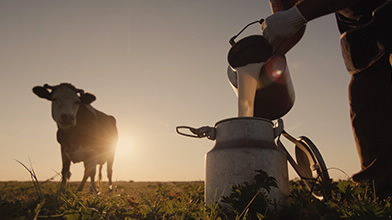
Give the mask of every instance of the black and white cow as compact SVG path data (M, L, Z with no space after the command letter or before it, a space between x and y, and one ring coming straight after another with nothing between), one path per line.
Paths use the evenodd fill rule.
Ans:
M71 84L67 83L63 83L59 85L53 86L46 85L33 87L33 92L39 97L51 101L52 105L52 117L58 126L57 139L61 146L62 166L62 177L61 190L64 191L67 181L71 177L70 168L71 163L83 162L85 167L83 179L77 191L82 191L88 177L91 179L91 190L97 193L97 187L95 182L96 168L99 163L99 181L102 177L101 173L103 164L107 161L107 173L109 184L109 189L112 190L112 168L114 160L115 149L117 144L118 135L115 118L102 112L97 110L90 105L96 98L95 96L75 87Z

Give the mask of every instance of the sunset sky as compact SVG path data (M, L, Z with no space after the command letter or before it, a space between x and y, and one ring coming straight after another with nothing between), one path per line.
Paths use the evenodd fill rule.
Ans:
M181 125L188 125L193 127L214 126L217 121L237 116L237 99L227 79L227 54L230 48L229 39L250 22L267 17L271 12L268 0L213 0L207 1L173 0L0 0L0 98L1 102L0 115L0 181L17 180L30 180L29 174L15 159L33 167L40 181L54 176L61 171L60 147L56 140L56 126L50 115L50 102L39 98L32 93L32 88L38 85L68 82L97 96L94 107L116 117L120 136L114 166L113 180L156 181L181 181L204 180L204 156L215 144L212 140L187 138L176 134L175 127ZM349 120L348 87L350 76L346 71L341 57L339 38L334 16L330 15L309 23L305 35L299 44L287 54L288 63L295 90L296 98L293 108L284 118L286 132L294 136L306 136L314 142L322 154L333 178L348 178L342 171L350 175L358 171L360 166ZM80 163L71 165L71 181L80 181L84 166ZM255 25L242 35L261 34L259 25ZM293 145L286 145L288 149L293 153ZM290 178L298 176L290 170Z

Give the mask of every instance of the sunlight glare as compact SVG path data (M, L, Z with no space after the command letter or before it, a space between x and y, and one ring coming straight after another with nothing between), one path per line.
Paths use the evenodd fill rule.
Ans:
M283 72L282 70L276 70L272 72L272 76L273 78L277 78L281 76Z
M126 136L120 136L118 142L116 151L116 155L120 157L127 157L131 155L132 151L133 144L131 138L132 137Z

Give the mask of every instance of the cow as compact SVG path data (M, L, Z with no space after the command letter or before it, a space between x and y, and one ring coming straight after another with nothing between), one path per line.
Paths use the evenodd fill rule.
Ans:
M118 133L115 118L93 108L90 104L97 99L93 94L87 93L69 83L63 83L53 86L46 84L43 86L37 86L33 88L33 93L39 97L51 101L51 114L58 127L57 134L57 141L61 146L62 168L62 178L60 187L60 191L64 192L68 181L71 175L70 168L71 162L75 163L84 162L84 176L76 192L82 191L89 176L91 183L91 191L98 192L95 180L96 170L97 165L99 165L99 182L102 178L102 167L105 162L107 163L107 174L109 185L109 190L112 191L112 170L114 159L115 150L118 138Z

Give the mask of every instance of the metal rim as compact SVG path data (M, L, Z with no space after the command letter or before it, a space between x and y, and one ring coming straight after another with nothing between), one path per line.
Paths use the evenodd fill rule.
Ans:
M304 178L303 179L306 185L312 193L314 197L320 200L327 199L330 197L330 193L328 187L324 188L330 183L330 179L326 165L320 153L316 147L311 140L304 136L301 136L298 140L301 145L296 145L295 150L296 158L298 166L299 167ZM322 187L315 187L318 182Z
M271 124L272 127L274 124L272 120L267 119L259 117L232 117L234 118L230 118L224 119L222 120L217 122L215 125L215 127L222 123L230 121L239 120L248 120L263 121L268 123Z

